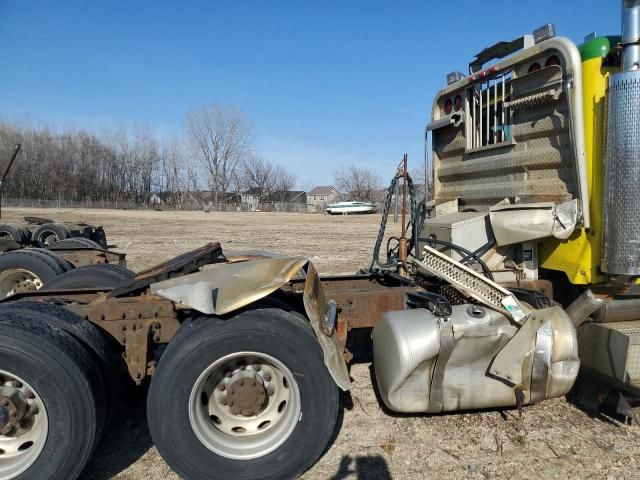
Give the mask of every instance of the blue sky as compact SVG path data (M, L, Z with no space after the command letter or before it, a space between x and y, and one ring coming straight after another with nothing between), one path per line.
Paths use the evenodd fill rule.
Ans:
M445 83L446 72L464 70L476 52L500 40L510 40L547 22L554 22L558 33L579 43L591 31L607 34L620 32L620 0L539 0L534 2L464 1L447 2L409 1L221 1L198 2L178 1L58 1L0 0L0 56L4 67L0 76L0 118L26 120L36 125L85 128L98 131L120 124L151 124L161 136L182 136L186 111L212 103L237 105L251 120L256 134L255 149L267 158L292 170L303 185L331 183L333 170L346 163L375 168L386 181L405 151L412 165L423 161L423 129L429 118L433 96Z

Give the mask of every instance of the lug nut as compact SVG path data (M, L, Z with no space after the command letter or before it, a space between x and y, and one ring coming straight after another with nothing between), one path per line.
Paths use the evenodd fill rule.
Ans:
M271 386L270 385L267 389L267 393L269 396L273 396L275 392L274 388Z
M269 382L271 379L271 374L267 372L268 373L265 373L263 378L264 378L265 381Z
M224 383L220 383L222 384L219 384L218 389L219 391L223 391L227 388L226 387Z
M253 366L253 370L257 372L259 372L261 369L261 365L259 364L257 364Z

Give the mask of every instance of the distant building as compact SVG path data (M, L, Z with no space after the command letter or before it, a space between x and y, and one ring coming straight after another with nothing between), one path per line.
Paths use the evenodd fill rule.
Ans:
M263 201L270 203L291 203L302 204L306 203L306 192L302 191L296 191L288 190L286 191L281 191L273 192L267 196L267 198Z
M323 211L328 204L340 201L342 196L340 192L333 186L317 186L310 191L307 195L306 200L309 211Z
M306 192L289 190L272 192L265 195L260 189L253 188L241 193L241 201L244 208L249 211L254 211L259 209L274 210L291 210L293 207L295 212L300 210L296 205L306 205Z
M245 206L246 210L250 211L254 211L258 209L260 201L261 193L260 189L256 188L252 188L241 193L241 203Z

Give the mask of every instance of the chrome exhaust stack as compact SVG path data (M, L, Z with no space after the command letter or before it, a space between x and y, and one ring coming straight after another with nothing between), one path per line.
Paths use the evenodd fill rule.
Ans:
M622 19L622 37L621 41L624 48L622 58L622 68L624 72L640 70L640 0L623 0Z
M617 275L640 276L640 189L637 182L640 177L640 0L622 0L622 72L613 75L609 78L604 176L603 215L603 244L601 270L607 273Z

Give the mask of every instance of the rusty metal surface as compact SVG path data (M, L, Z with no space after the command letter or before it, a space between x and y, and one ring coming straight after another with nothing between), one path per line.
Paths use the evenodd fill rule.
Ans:
M239 378L228 386L226 397L226 401L230 408L233 415L253 416L258 414L265 402L267 394L263 385L253 378Z
M226 258L223 256L221 247L219 243L215 242L185 253L148 269L140 272L126 285L113 290L110 294L112 296L121 296L145 289L154 283L195 272L205 265L226 262Z
M329 285L325 292L327 298L334 300L339 306L339 320L346 323L348 329L373 327L384 312L405 309L405 293L423 291L421 287L411 287L407 286L382 288L376 287L332 290Z
M553 285L551 281L547 280L528 280L530 281L512 282L508 282L500 283L500 285L508 289L513 288L524 288L538 291L542 293L551 300L553 300Z
M25 216L24 219L28 224L36 225L40 225L50 223L55 223L54 220L48 218L31 216Z
M0 435L6 435L12 431L17 426L20 419L19 414L18 407L11 397L4 395L0 395L0 402L2 413L2 419L0 425Z
M307 264L307 260L303 258L274 258L232 263L220 263L212 265L205 270L151 284L151 292L181 305L192 308L202 313L221 315L237 310L258 300L276 291L298 273Z
M202 271L151 284L150 289L153 294L170 300L180 306L191 308L206 314L224 315L249 305L275 292L296 276L306 273L303 288L297 293L302 293L305 310L323 352L324 362L337 385L344 390L350 389L350 380L336 332L327 331L328 304L319 278L312 263L304 258L283 258L268 258L232 263L217 263Z
M54 303L65 304L75 303L86 304L92 302L101 291L94 289L76 289L64 291L54 290L49 291L45 289L42 289L37 291L23 292L17 292L11 296L0 299L0 303L5 302L9 302L24 299L48 301L53 301Z
M137 280L152 279L156 281L165 275L169 275L173 273L190 273L198 269L205 264L221 262L225 261L220 244L217 242L213 243L209 243L203 246L185 253L138 273L135 278Z
M301 291L305 310L323 353L325 364L339 387L346 390L350 388L350 380L343 355L344 343L336 331L329 331L327 324L329 308L322 284L312 264L303 258L265 258L228 262L223 255L219 243L214 243L180 256L137 275L129 286L118 290L75 289L68 291L42 291L29 295L19 295L23 298L55 300L110 333L125 349L124 356L132 378L138 383L148 374L153 374L155 366L149 355L151 343L168 343L180 326L177 310L191 308L201 313L221 315L235 311L271 294L297 276L304 277L304 285ZM184 273L210 263L211 268L195 273ZM182 275L160 281L156 280L173 275ZM344 322L338 325L344 332Z
M336 301L338 308L338 319L336 327L340 338L346 342L346 336L349 330L356 328L366 328L373 327L382 313L389 311L405 309L405 297L407 292L423 292L424 288L399 283L402 279L393 277L370 274L356 274L319 277L327 299ZM295 279L281 289L286 294L294 294L302 292L304 280Z
M345 391L350 389L351 380L347 368L345 358L343 355L344 350L340 342L336 331L328 333L322 324L326 322L329 309L328 303L321 282L313 264L310 261L307 266L307 278L306 276L303 298L306 312L319 343L323 351L324 362L337 385Z
M116 252L107 250L88 248L57 248L54 246L49 249L62 256L76 267L87 265L108 263L109 264L117 264L122 266L126 266L126 254Z
M122 298L110 298L103 294L99 294L88 304L69 304L67 308L102 328L124 347L124 358L131 376L138 384L149 374L153 374L155 367L155 361L150 358L151 347L155 344L168 343L177 331L180 325L173 303L164 299L148 295Z

